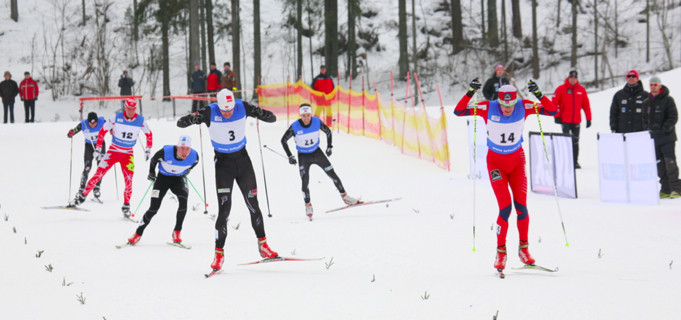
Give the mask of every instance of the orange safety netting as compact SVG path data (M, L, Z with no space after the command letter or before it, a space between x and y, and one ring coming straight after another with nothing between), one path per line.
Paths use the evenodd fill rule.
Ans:
M286 116L288 122L299 118L298 106L303 103L309 103L313 108L315 115L319 116L331 129L380 140L400 148L402 153L412 155L431 162L444 169L449 170L450 166L446 118L442 109L439 118L430 117L423 108L413 108L392 99L386 103L381 100L379 93L370 94L366 91L359 92L344 89L339 84L329 95L316 91L301 81L294 84L290 82L258 86L259 106L271 111L280 116Z

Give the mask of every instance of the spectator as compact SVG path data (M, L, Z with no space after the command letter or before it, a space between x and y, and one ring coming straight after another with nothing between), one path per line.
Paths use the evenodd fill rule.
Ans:
M614 94L610 110L610 127L613 133L627 133L647 130L648 126L647 115L644 111L644 107L648 98L648 93L643 89L643 85L639 79L639 74L637 70L630 70L626 75L626 82L625 87Z
M204 71L200 69L200 62L195 62L194 66L195 70L191 76L191 93L198 96L203 97L202 94L206 92L206 76ZM196 112L200 108L204 105L202 100L192 100L192 113Z
M586 126L588 129L591 125L592 116L590 108L590 103L585 88L578 83L578 74L576 70L572 70L566 79L565 83L556 88L552 101L558 109L554 122L561 124L563 134L572 134L574 166L577 169L581 168L578 162L579 148L579 141L581 117L582 109L586 117Z
M8 112L9 114L10 123L14 123L14 107L15 97L19 94L19 89L17 83L11 79L11 74L9 71L5 71L4 76L5 80L0 83L0 95L4 108L4 123L8 123Z
M24 103L25 115L25 123L34 122L35 110L35 102L38 98L39 90L37 82L32 79L29 72L27 70L24 74L24 80L20 83L19 87L19 91L20 97Z
M132 87L133 87L135 83L131 77L129 77L128 73L129 72L124 70L119 80L118 85L120 88L120 96L131 96L133 95L132 91ZM126 99L121 99L122 110L120 111L124 112L125 105Z
M681 197L681 182L679 179L679 172L675 155L675 142L677 139L675 131L675 126L678 119L678 112L674 100L670 95L669 89L662 84L659 77L655 76L650 79L650 90L647 113L648 112L649 124L655 143L655 148L657 163L657 170L661 185L660 194L660 198L677 198Z
M210 71L208 76L207 77L207 91L211 93L218 93L216 92L220 90L220 82L222 75L222 74L216 67L216 63L211 61L210 66Z
M311 86L314 90L322 92L326 94L330 94L334 90L335 86L331 77L326 74L326 66L321 64L320 69L320 73L314 78ZM317 105L316 116L321 116L321 112L324 111L326 115L324 119L325 124L329 127L333 126L332 119L332 115L331 106L323 105Z
M506 77L504 72L505 70L503 65L499 64L495 68L495 72L492 77L489 78L485 83L482 91L485 98L490 101L496 100L498 96L498 91L501 86L505 85L510 84L509 80Z
M232 70L229 62L225 62L223 66L224 67L224 71L221 77L221 88L226 88L233 92L237 99L241 96L236 92L238 84L237 81L237 74Z

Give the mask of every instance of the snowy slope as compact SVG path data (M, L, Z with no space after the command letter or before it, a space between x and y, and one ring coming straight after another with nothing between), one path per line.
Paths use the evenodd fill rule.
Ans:
M117 199L113 172L104 177L103 205L88 201L83 206L92 212L42 210L39 206L65 203L74 192L82 165L82 137L74 137L72 187L69 193L70 141L64 135L75 122L0 125L0 144L6 152L0 159L0 235L0 314L7 319L210 319L221 317L236 319L280 318L285 319L489 319L498 312L499 319L654 319L673 317L681 311L677 300L681 285L679 246L681 219L680 200L663 200L659 206L636 206L599 202L598 195L596 132L608 132L607 116L614 89L591 95L594 112L594 127L583 130L581 163L584 168L576 172L580 199L558 199L570 245L566 248L554 197L530 193L527 199L531 218L530 247L539 264L560 267L558 274L508 270L506 280L497 279L492 268L496 238L491 228L498 210L487 180L468 181L464 120L450 115L455 101L447 101L453 171L447 172L421 160L401 155L398 150L377 141L336 133L331 160L350 194L369 200L402 196L403 200L385 205L374 205L326 214L322 212L342 205L339 195L321 169L311 171L311 189L316 220L306 221L297 170L274 152L263 150L272 217L265 220L270 245L282 255L325 259L321 261L242 266L236 264L258 259L256 241L243 200L234 201L226 246L227 258L222 274L207 280L203 277L212 262L214 222L202 214L197 195L190 193L190 205L199 207L189 212L184 224L183 240L194 247L189 251L166 245L172 231L176 202L168 196L138 245L118 250L113 246L124 242L135 231L135 225L120 218L121 200ZM198 150L199 128L178 129L171 118L151 120L156 148L174 143L180 134L190 133ZM248 125L248 149L258 176L261 208L267 212L256 125ZM204 129L204 156L210 213L216 209L211 148ZM288 123L260 124L261 143L280 151L279 140ZM146 187L147 163L138 159L131 204L136 208ZM681 70L659 75L674 94L681 91ZM513 243L518 239L513 222L509 234L509 267L520 266ZM190 179L201 190L201 169L192 171ZM477 227L476 251L471 251L473 218ZM529 117L525 130L539 130L535 117ZM548 132L559 128L547 118L540 118ZM148 206L147 198L138 212L140 216ZM76 297L81 294L86 300L83 306ZM124 189L118 173L119 193ZM44 266L53 266L51 274Z

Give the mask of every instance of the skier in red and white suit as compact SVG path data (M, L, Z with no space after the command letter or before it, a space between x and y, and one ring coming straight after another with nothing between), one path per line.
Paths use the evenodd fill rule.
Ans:
M542 103L538 104L530 100L517 99L517 89L510 85L505 85L499 88L497 101L482 101L468 107L469 100L482 85L477 78L471 81L467 94L458 103L454 112L457 116L470 116L475 114L482 117L487 124L488 136L487 143L488 147L487 162L489 176L499 207L499 215L497 221L497 255L494 267L500 271L505 268L506 258L506 236L508 229L508 220L511 213L511 191L513 195L513 203L516 210L520 244L519 249L520 260L525 264L531 264L535 262L528 250L528 241L529 219L526 201L527 195L527 179L525 171L525 155L522 147L524 123L527 116L533 114L553 116L557 110L550 100L543 95L534 81L530 80L527 87Z
M152 133L143 116L136 113L136 107L137 101L133 98L127 98L125 105L124 112L119 112L109 119L99 133L94 154L95 159L102 159L95 174L88 182L86 187L82 193L78 193L70 205L75 206L82 203L109 169L113 167L115 163L120 163L125 182L124 201L122 209L124 217L130 218L130 200L132 192L132 182L134 171L134 156L133 148L137 141L140 131L144 132L147 138L145 154L147 162L150 157L150 151L152 147ZM106 133L111 131L112 136L112 143L107 153L102 158L102 146Z

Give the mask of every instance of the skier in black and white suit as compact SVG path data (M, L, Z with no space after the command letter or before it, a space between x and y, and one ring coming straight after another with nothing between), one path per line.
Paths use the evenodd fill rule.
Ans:
M289 159L289 164L296 165L296 158L292 155L287 142L293 136L298 154L299 168L302 181L302 190L305 203L306 215L311 218L313 214L313 210L311 202L309 188L309 170L312 164L315 164L322 168L325 172L332 180L340 193L343 200L346 204L356 204L359 200L347 195L341 181L327 157L332 155L332 131L316 116L312 116L312 107L308 104L301 104L299 108L301 119L294 121L284 134L281 140L282 145ZM327 140L326 157L319 147L319 131L326 133Z
M231 211L233 185L236 180L250 213L252 226L258 239L259 251L262 258L274 258L279 255L269 247L265 233L263 218L257 199L257 187L256 178L251 160L246 149L246 118L250 116L269 123L276 121L276 116L271 112L250 104L239 99L235 99L233 93L227 89L223 89L217 93L217 102L202 108L197 112L180 118L177 122L178 127L184 128L194 124L206 123L215 153L215 176L219 207L219 211L215 226L216 230L216 245L215 258L211 266L213 270L220 270L224 261L224 247L227 234L227 220Z
M139 241L145 229L158 211L161 205L162 201L168 190L175 194L178 200L178 208L176 216L176 223L172 236L173 242L178 244L182 242L180 235L183 223L187 210L188 189L185 177L198 164L199 158L196 150L191 148L191 137L184 135L180 137L177 145L167 145L155 153L151 159L148 180L154 181L151 197L150 207L145 213L134 235L128 239L128 242L133 245ZM159 173L157 177L156 173L156 167L159 163Z

